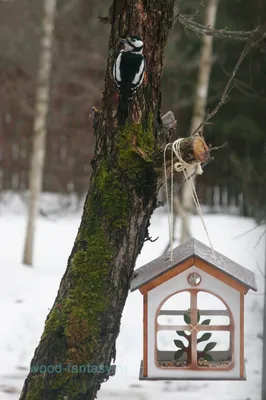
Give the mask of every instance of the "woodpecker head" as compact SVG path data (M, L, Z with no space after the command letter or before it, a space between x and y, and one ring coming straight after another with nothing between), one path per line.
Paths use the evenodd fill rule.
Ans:
M124 43L124 50L127 51L142 53L143 49L143 43L142 39L138 36L130 36L132 37L120 38L119 39L120 42Z

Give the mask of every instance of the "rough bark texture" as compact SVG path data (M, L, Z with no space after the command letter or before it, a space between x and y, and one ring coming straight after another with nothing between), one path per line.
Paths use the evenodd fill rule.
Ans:
M122 312L126 300L135 262L147 235L150 217L156 205L156 197L162 181L163 172L162 163L158 166L160 122L160 84L164 49L169 29L172 23L174 0L136 0L130 1L120 0L114 2L110 18L112 25L109 47L109 53L102 110L94 119L96 142L95 156L92 165L91 185L85 202L81 224L54 304L46 320L44 331L31 363L31 372L26 379L20 400L89 400L95 398L102 382L110 377L107 368L115 357L115 344L119 331ZM111 74L112 65L116 54L116 39L128 33L141 35L145 42L144 52L147 62L147 74L145 84L140 88L131 108L128 123L122 127L117 127L115 93L115 89ZM32 369L42 365L49 366L61 365L61 373L44 373L34 373ZM77 367L95 365L94 373L78 372Z
M207 99L212 62L212 50L213 36L203 35L199 65L199 71L196 89L195 102L193 116L191 123L191 132L194 132L204 119L206 110ZM208 0L206 8L205 19L204 24L212 29L215 25L218 4L218 0ZM182 204L183 208L186 213L192 212L194 206L190 186L187 182L183 187L182 196ZM183 223L181 225L180 242L183 243L191 237L188 227L190 223L183 218L182 219ZM194 167L192 167L188 174L193 173ZM196 175L193 179L196 181ZM187 220L189 217L187 213Z
M52 61L52 48L54 25L56 10L56 6L57 0L44 0L44 13L42 25L43 32L40 45L40 58L37 82L36 101L36 105L33 132L33 144L29 182L28 218L26 231L26 235L23 258L23 263L27 265L32 265L33 259L33 249L35 229L35 225L38 209L39 198L42 190L43 173L45 154L45 145L47 129L47 117L49 104L50 84L50 76Z

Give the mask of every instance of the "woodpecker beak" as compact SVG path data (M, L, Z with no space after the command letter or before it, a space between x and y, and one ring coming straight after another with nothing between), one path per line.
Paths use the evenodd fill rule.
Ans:
M127 43L127 39L122 38L118 38L118 43Z

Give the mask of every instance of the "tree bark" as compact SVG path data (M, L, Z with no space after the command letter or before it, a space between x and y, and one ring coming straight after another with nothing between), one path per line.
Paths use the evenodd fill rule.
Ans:
M191 132L194 132L204 119L206 110L207 99L212 62L212 49L213 37L211 36L203 35L199 65L199 71L194 106L193 117L191 123ZM189 213L193 211L194 205L189 183L185 183L182 192L182 205L186 215L186 219L182 218L180 238L180 242L182 243L189 239L191 236L189 229L188 230L189 224L188 220L189 218ZM212 29L215 25L218 4L218 0L209 0L206 9L205 20L204 24ZM192 167L190 171L188 171L189 174L193 173L194 167ZM196 176L192 178L196 183Z
M168 33L172 23L174 0L134 0L130 2L119 0L114 1L111 16L112 27L109 46L109 53L102 109L94 118L96 146L89 191L85 203L80 227L54 304L46 320L44 331L31 363L31 370L25 383L19 400L87 400L94 399L103 381L109 378L109 365L115 358L115 343L119 332L122 313L127 296L136 259L147 235L150 217L156 205L156 197L163 178L162 158L158 166L158 157L160 137L160 108L161 98L160 87L164 49ZM130 110L128 123L122 127L117 125L116 114L117 104L114 100L115 88L111 74L112 67L116 51L116 39L129 33L142 35L145 45L144 52L147 64L146 82L139 90ZM95 365L93 373L87 373L79 368ZM52 371L55 366L62 369L60 374ZM43 374L45 367L40 371L35 370L44 365L48 371Z
M35 115L33 131L33 143L29 181L28 219L27 221L26 236L24 248L23 261L24 264L31 266L33 262L33 252L35 227L38 210L39 199L42 189L44 161L45 157L45 146L47 130L47 117L49 104L50 84L50 78L52 59L52 48L54 24L56 11L56 0L44 0L44 13L42 25L43 32L40 45L40 56L38 76L37 80L36 103Z

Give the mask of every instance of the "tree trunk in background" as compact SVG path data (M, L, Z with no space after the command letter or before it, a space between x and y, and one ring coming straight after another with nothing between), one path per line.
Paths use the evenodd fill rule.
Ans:
M201 51L199 63L199 70L194 106L194 110L191 125L191 132L195 131L205 117L209 83L212 64L212 50L213 36L202 35L202 40ZM186 218L182 217L181 223L180 242L182 243L189 239L191 236L189 229L189 213L193 212L194 206L193 199L191 194L190 185L185 183L182 192L182 203L183 209L186 213ZM206 7L204 24L212 28L215 24L218 5L218 0L208 0L208 3ZM193 172L195 168L190 168L189 174ZM196 184L196 175L193 182Z
M109 17L112 27L109 45L108 61L102 111L95 116L94 121L96 140L95 155L92 164L92 171L90 187L85 203L80 227L54 304L46 320L44 331L31 363L31 370L25 382L20 399L53 400L93 400L102 383L110 377L109 364L115 359L115 343L119 332L122 313L128 293L136 259L148 234L149 220L156 206L156 198L163 179L163 151L161 161L157 161L160 135L160 109L161 97L160 88L164 49L169 30L172 24L174 0L133 0L129 2L124 0L114 0L112 10ZM115 101L115 88L112 76L112 67L117 50L116 46L117 38L127 34L139 34L144 38L147 75L146 81L139 89L130 109L127 126L117 127L117 105ZM51 368L49 373L43 374L32 370L43 365ZM96 365L92 373L77 368ZM60 374L52 371L53 366L63 367ZM60 236L57 245L62 245Z
M40 54L39 69L37 79L36 102L35 115L33 131L33 141L29 185L28 216L25 242L23 259L23 263L27 265L32 265L33 261L33 252L35 228L36 221L38 210L39 200L42 189L44 161L45 159L45 149L47 129L47 117L49 104L50 78L52 59L52 46L54 25L56 10L56 0L44 0L44 14L42 24L42 35L40 45Z

